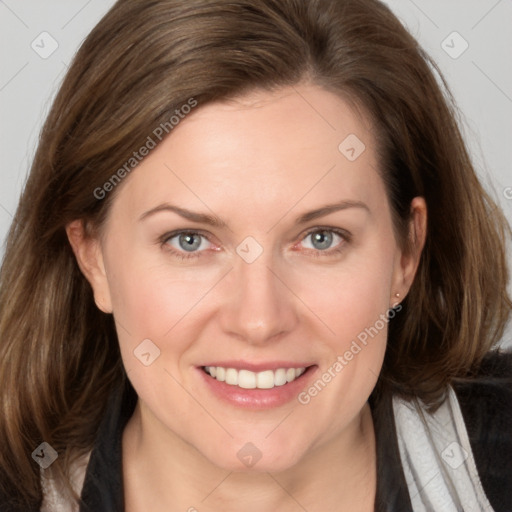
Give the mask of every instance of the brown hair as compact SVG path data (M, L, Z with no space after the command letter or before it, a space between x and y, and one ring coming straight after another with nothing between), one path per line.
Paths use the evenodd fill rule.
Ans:
M417 275L401 312L390 322L389 343L380 382L388 382L396 392L435 404L453 378L468 376L500 338L512 306L506 292L507 274L504 241L510 232L504 217L477 179L457 125L453 102L438 69L386 6L375 0L209 0L119 0L98 24L76 54L45 123L30 174L9 233L0 278L0 436L4 444L0 456L0 490L26 504L39 504L42 496L39 470L30 453L44 440L60 453L52 468L64 483L72 459L90 450L111 387L125 378L113 318L96 308L90 285L79 270L64 229L71 220L82 219L92 237L97 233L116 194L116 189L99 201L92 192L103 185L172 113L193 97L200 105L260 88L270 89L307 80L353 100L371 116L377 132L382 176L387 186L398 238L405 247L411 200L416 196L425 196L429 215L427 239Z

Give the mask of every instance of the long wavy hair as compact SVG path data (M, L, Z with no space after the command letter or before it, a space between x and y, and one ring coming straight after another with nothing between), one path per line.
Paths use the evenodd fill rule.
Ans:
M42 498L40 471L30 454L44 440L60 454L51 469L57 479L68 486L70 464L91 449L110 389L125 378L113 318L96 307L90 285L80 271L64 230L68 223L81 218L89 236L97 234L116 195L116 189L99 200L94 191L104 185L161 124L192 97L201 105L259 89L271 90L308 81L351 100L369 115L377 132L380 171L387 188L397 239L406 248L411 198L423 195L428 207L428 234L416 278L399 314L390 323L388 346L380 379L402 396L419 397L434 407L450 382L470 375L500 339L512 307L506 289L508 278L504 245L510 233L505 218L477 178L459 130L457 109L437 67L386 6L376 0L119 0L84 40L68 71L41 132L37 151L7 239L5 255L0 274L0 440L0 490L21 506L39 506Z

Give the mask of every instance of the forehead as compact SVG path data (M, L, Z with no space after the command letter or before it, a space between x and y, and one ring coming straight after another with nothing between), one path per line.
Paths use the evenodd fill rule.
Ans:
M282 209L301 199L304 205L343 199L372 201L372 195L382 192L382 184L378 172L372 127L368 120L341 98L316 86L297 86L272 91L258 91L232 100L212 103L198 107L182 119L167 138L146 156L123 184L119 199L132 211L153 207L160 202L180 200L184 204L204 210L205 204L218 211L231 206L265 210Z

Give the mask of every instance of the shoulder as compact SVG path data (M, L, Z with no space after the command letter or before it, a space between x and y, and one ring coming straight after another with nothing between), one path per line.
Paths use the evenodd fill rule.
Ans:
M458 399L482 484L496 512L508 510L512 510L512 352L496 350L488 353L475 373L471 378L461 379L452 384Z
M512 418L512 407L505 407L512 404L512 352L496 350L486 355L476 372L470 378L458 379L452 384L457 395L463 414L470 419L472 424L477 420L486 424L499 424L504 421L508 423Z

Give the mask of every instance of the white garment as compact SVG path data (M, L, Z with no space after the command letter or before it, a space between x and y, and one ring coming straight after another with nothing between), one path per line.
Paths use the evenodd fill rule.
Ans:
M58 488L53 480L44 477L44 470L41 469L41 479L43 490L43 500L40 512L79 512L79 507L63 488ZM71 469L71 476L72 486L76 493L80 495L85 477L87 465L91 454L91 451L83 457L77 460Z
M421 402L406 401L393 396L393 408L401 460L414 512L494 512L483 489L478 473L461 411L455 392L449 387L446 399L436 412L430 415L426 412Z

